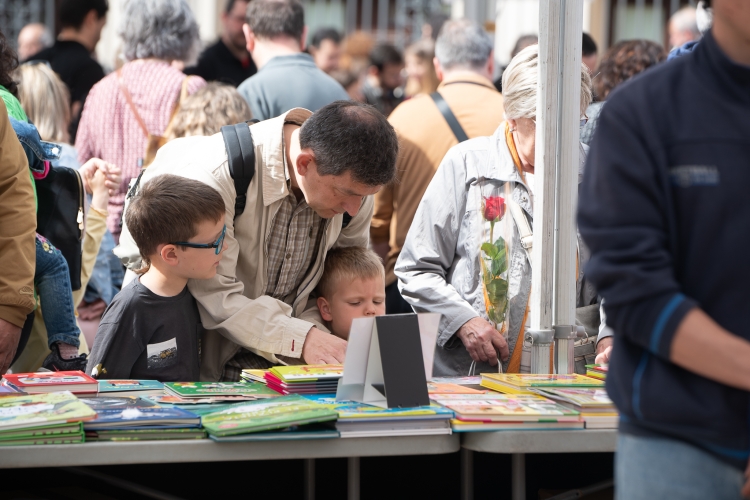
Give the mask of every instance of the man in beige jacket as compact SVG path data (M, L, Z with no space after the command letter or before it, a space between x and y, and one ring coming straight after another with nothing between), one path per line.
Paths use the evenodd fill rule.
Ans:
M226 249L215 279L189 282L188 287L198 303L204 328L208 330L202 342L201 380L238 380L242 368L259 368L285 362L340 363L345 359L346 342L328 333L322 326L313 301L308 301L321 276L327 251L336 246L367 246L373 206L372 195L394 178L398 143L395 132L384 117L370 106L350 101L335 101L315 113L299 108L250 127L256 154L255 175L248 189L245 211L235 218L236 191L229 171L226 151L221 133L208 137L190 137L172 141L163 147L142 177L142 184L158 175L169 173L202 181L218 190L226 205ZM140 255L124 225L119 247L114 251L130 269L140 266ZM343 223L344 211L353 218L347 225Z

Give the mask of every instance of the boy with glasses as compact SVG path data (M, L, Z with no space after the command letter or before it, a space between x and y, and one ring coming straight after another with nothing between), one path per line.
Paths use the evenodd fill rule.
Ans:
M153 379L163 381L195 381L199 379L200 335L203 330L196 302L186 287L189 279L209 279L214 277L223 254L226 228L224 222L225 206L220 193L202 182L167 174L145 183L131 202L126 215L126 222L143 260L139 278L125 286L104 312L89 359L87 372L97 379Z

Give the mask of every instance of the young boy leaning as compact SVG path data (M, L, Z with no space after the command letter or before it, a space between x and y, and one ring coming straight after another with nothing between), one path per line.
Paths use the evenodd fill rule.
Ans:
M172 175L161 175L147 182L133 199L125 215L126 223L144 261L139 277L124 287L107 308L102 318L89 359L87 370L93 377L105 379L128 378L167 381L195 381L199 379L199 349L202 327L196 302L187 289L188 279L209 279L214 277L225 248L224 239L226 227L224 223L225 205L219 193L209 186L198 181Z
M324 272L317 288L318 297L317 304L321 316L333 334L347 341L353 319L361 317L385 315L385 274L384 267L380 259L372 250L358 247L345 247L330 251L326 256Z

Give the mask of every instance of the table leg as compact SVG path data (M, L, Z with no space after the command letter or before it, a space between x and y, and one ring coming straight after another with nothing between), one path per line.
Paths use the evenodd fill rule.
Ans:
M303 462L304 471L303 475L304 485L304 500L315 500L315 459L304 459Z
M473 451L463 448L460 450L461 472L461 500L473 500Z
M360 500L360 457L349 457L347 465L348 466L347 475L347 496L348 500Z
M526 487L525 464L525 455L521 453L512 454L512 500L526 500Z

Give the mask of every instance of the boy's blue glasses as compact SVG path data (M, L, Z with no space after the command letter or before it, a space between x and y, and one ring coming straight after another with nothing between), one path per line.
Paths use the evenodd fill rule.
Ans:
M193 248L206 249L215 249L215 254L219 255L222 249L225 236L226 229L226 225L224 225L221 234L217 240L213 243L209 244L202 244L187 242L172 242L169 244Z

